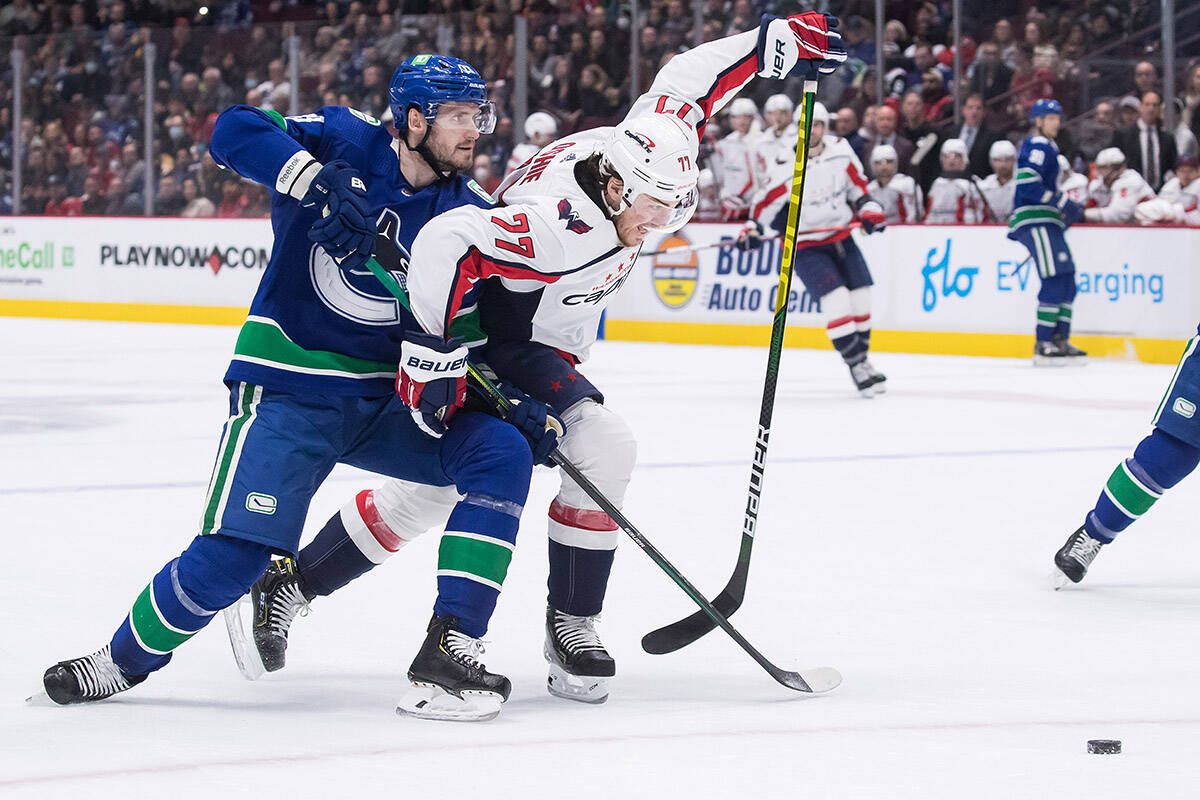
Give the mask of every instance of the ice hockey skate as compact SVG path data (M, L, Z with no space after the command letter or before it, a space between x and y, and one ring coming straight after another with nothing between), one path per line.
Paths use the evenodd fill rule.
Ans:
M1057 341L1037 341L1034 349L1033 362L1034 366L1051 367L1058 367L1067 366L1070 360L1066 352L1062 349Z
M1087 364L1087 352L1071 344L1069 340L1064 338L1057 338L1054 341L1067 365L1072 366L1081 366Z
M249 593L224 612L227 629L236 661L243 676L254 681L266 673L284 668L290 627L296 616L302 616L308 613L310 597L305 594L301 577L294 559L285 557L272 562L263 574L252 586Z
M549 665L548 692L555 696L586 703L597 704L605 702L608 698L610 680L616 673L615 662L604 647L595 629L597 617L571 616L548 607L546 614L546 632L544 654Z
M887 392L887 376L880 372L868 359L863 362L867 371L871 376L873 380L870 388L875 396L881 395Z
M102 649L89 655L60 662L47 669L43 677L43 686L49 699L60 705L75 704L102 700L129 689L145 680L146 676L126 676L112 660L109 646L105 645Z
M431 620L426 638L408 672L412 687L399 702L396 713L426 719L453 721L486 721L496 717L511 691L511 682L504 676L488 672L479 659L485 653L482 641L458 631L458 621L454 616L435 616Z
M878 383L877 374L866 359L857 363L848 365L852 379L861 396L868 399L874 397L877 393L875 388Z
M1056 554L1054 560L1058 571L1055 575L1055 588L1059 589L1066 585L1068 580L1073 583L1079 583L1086 574L1088 568L1105 543L1091 537L1084 528L1080 527L1068 539Z

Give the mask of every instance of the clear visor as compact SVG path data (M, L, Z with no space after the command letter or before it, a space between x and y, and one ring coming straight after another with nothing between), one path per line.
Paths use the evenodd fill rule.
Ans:
M442 128L458 130L473 130L482 135L492 134L495 129L497 119L494 104L490 102L485 102L477 106L461 103L449 104L438 109L434 122Z
M639 223L652 230L663 232L672 232L682 227L695 212L699 197L698 190L694 185L685 196L677 203L656 198L644 193L635 197L628 210Z

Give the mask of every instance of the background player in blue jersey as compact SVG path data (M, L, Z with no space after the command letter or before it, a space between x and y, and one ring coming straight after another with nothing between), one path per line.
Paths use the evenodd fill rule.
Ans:
M1087 513L1083 525L1072 534L1055 556L1057 588L1068 581L1079 583L1102 547L1111 543L1118 534L1147 512L1165 492L1195 470L1200 460L1200 356L1197 352L1200 335L1200 330L1189 342L1153 419L1154 430L1137 445L1132 456L1121 462L1111 474L1093 508Z
M457 172L471 165L474 142L495 125L484 82L469 64L454 58L426 55L407 59L396 71L390 87L393 103L411 112L399 120L399 141L374 118L345 107L327 107L309 115L285 119L274 112L236 105L219 116L210 147L215 162L276 190L272 198L273 250L224 380L231 390L230 408L205 501L199 535L146 585L107 646L90 655L58 663L47 670L43 682L50 699L62 704L98 700L126 690L169 662L173 651L248 590L275 554L295 554L311 497L336 463L347 463L461 497L447 524L471 535L469 551L512 550L534 458L543 459L556 442L543 404L527 399L508 422L464 410L448 425L465 392L467 346L427 335L363 266L372 253L403 282L409 247L422 225L440 212L468 204L490 207L490 198ZM508 696L509 681L482 669L478 638L486 628L504 576L493 574L490 588L468 580L440 584L429 635L412 669L424 680L479 700L485 714ZM470 313L461 315L458 330L470 337ZM528 445L518 429L532 432Z
M1083 208L1058 191L1058 148L1054 141L1062 121L1062 107L1057 100L1043 99L1035 103L1030 112L1034 132L1022 142L1018 158L1013 212L1010 218L1008 236L1026 247L1041 279L1038 301L1034 363L1042 365L1082 363L1087 354L1069 342L1073 303L1076 293L1073 258L1064 236L1065 228L1083 218Z

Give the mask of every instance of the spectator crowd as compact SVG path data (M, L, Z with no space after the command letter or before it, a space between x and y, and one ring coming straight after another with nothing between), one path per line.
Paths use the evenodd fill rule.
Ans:
M753 28L763 12L790 13L796 5L766 0L657 0L643 0L636 25L621 0L237 0L207 4L185 0L9 0L0 11L0 50L23 52L21 120L12 119L14 75L10 60L0 64L0 213L9 210L13 153L20 139L23 213L137 215L150 203L157 215L238 217L268 214L269 191L219 170L206 154L216 114L234 102L305 114L323 105L347 105L387 120L387 83L396 63L415 52L447 52L472 62L488 80L501 117L496 132L479 143L473 176L488 190L540 143L582 128L615 123L668 59L693 44ZM885 2L883 95L877 88L872 1L830 0L821 6L839 15L851 59L820 85L830 132L848 139L874 189L890 196L905 221L925 220L942 189L961 195L950 221L1002 221L1012 191L1016 144L1028 131L1028 109L1043 96L1060 100L1069 123L1058 141L1071 188L1095 203L1114 193L1107 188L1136 173L1162 222L1190 220L1200 122L1200 7L1177 4L1178 96L1164 97L1158 3L1151 0L1001 0L968 4L957 53L964 73L956 88L950 2ZM797 81L775 86L758 80L707 131L702 147L704 206L708 219L745 219L762 199L762 159L794 146ZM515 19L527 19L529 120L514 130ZM153 88L150 158L144 151L147 88ZM143 81L152 42L154 87ZM954 89L963 98L960 120L954 121ZM1169 129L1162 122L1169 108L1178 123Z

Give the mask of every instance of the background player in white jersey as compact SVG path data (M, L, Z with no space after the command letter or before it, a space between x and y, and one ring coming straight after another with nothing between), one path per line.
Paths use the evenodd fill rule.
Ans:
M794 269L811 295L820 298L822 312L827 316L827 334L849 369L857 389L865 398L884 393L887 378L868 361L871 324L871 287L874 283L863 255L851 237L850 222L857 216L867 234L882 230L887 223L883 210L868 192L862 166L847 141L827 132L829 114L822 104L816 103L813 110L812 133L798 230L833 229L815 233L797 235ZM774 165L755 205L756 217L746 225L738 239L738 247L758 248L767 225L779 234L784 231L795 156L794 150L786 165Z
M737 98L728 106L728 117L733 130L718 141L710 158L710 167L720 188L721 217L723 221L734 221L746 219L754 185L754 170L752 160L752 142L761 132L753 130L757 117L757 108L750 98Z
M968 151L964 140L951 137L942 144L940 151L942 173L932 183L926 201L926 209L923 221L928 224L974 224L982 221L981 200L967 173Z
M793 121L794 104L786 94L773 94L763 104L763 115L766 125L764 129L752 142L752 161L754 172L754 199L752 204L760 199L763 187L772 182L771 173L784 165L793 164L797 137L797 128ZM756 210L752 207L748 218L757 219Z
M1017 152L1015 146L1008 139L1002 139L993 143L989 150L989 162L993 172L975 184L985 201L984 211L987 222L997 222L1006 224L1012 212L1016 185L1014 178Z
M1085 222L1131 224L1135 219L1134 210L1139 203L1156 197L1154 191L1138 172L1127 167L1123 152L1114 146L1100 151L1096 158L1096 169L1099 176L1091 181L1088 188L1089 206L1084 212Z
M868 184L868 192L880 205L883 210L887 224L898 224L919 222L922 211L921 192L919 186L912 177L898 172L898 153L892 145L883 144L874 146L870 156L871 166L875 178Z
M558 137L558 124L555 118L547 112L538 111L529 115L526 120L524 126L526 141L515 146L506 165L505 174L510 173L531 158L544 146Z
M615 505L620 506L634 465L637 445L626 423L603 404L603 394L576 368L589 354L603 309L631 275L644 239L654 231L677 231L695 211L698 143L708 122L752 77L783 78L795 69L831 71L846 57L831 17L807 12L785 19L763 16L761 28L704 44L669 61L620 126L584 131L552 143L504 181L496 193L500 207L473 213L448 212L425 228L414 243L407 284L415 318L432 337L447 337L466 308L468 293L475 287L485 343L481 355L502 381L544 402L560 415L566 429L559 447ZM616 666L596 631L619 534L615 522L573 482L566 478L549 509L549 591L544 654L550 663L549 691L559 696L591 703L604 701ZM373 492L362 492L317 534L330 556L293 575L284 586L262 586L258 603L264 610L255 643L282 656L291 619L309 598L335 590L377 565L430 525L439 499L414 495L412 484L394 481ZM459 360L467 351L447 340L445 360Z
M1135 208L1135 215L1138 221L1144 224L1177 224L1200 225L1200 164L1195 157L1185 156L1177 159L1174 176L1160 189L1158 198L1141 202Z
M1070 201L1075 203L1082 207L1086 205L1088 198L1088 180L1086 176L1073 171L1069 160L1064 156L1060 154L1056 157L1059 165L1059 174L1057 180L1058 191Z

